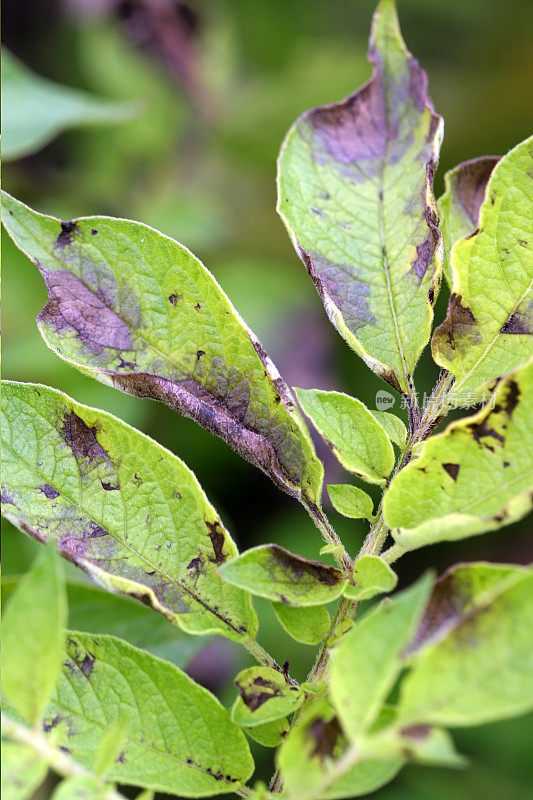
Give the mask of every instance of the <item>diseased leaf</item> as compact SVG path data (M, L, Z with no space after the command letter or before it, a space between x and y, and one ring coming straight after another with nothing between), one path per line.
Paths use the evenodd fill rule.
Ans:
M253 765L246 738L217 699L174 666L113 637L70 632L67 641L67 656L62 675L48 710L45 724L53 726L65 720L69 728L68 745L73 757L89 769L107 730L126 712L131 715L123 749L107 774L109 780L168 793L197 797L230 792L251 776Z
M246 727L245 732L248 736L256 741L265 747L273 748L278 746L288 734L290 727L287 719L282 718L251 727Z
M362 518L371 519L373 516L373 502L372 498L359 488L348 484L327 485L327 491L333 506L337 511L346 517L357 519Z
M480 208L484 201L487 184L493 169L499 160L499 156L483 156L459 164L445 174L445 192L438 201L440 224L444 248L444 273L447 281L451 288L453 280L450 263L450 258L452 247L457 240L472 235L478 226Z
M170 661L180 668L184 668L199 649L208 645L209 638L191 637L177 627L169 625L165 617L154 615L151 609L124 595L113 595L93 585L69 582L66 583L68 605L68 627L93 633L104 633L120 637L132 644L155 655ZM8 600L20 580L15 576L2 577L2 604Z
M340 721L327 701L319 697L305 709L302 717L292 729L276 755L290 800L332 800L336 798L351 798L369 794L388 782L396 775L403 763L404 758L362 759L355 749L351 749L343 732Z
M407 438L407 429L402 420L393 413L385 411L373 410L371 413L384 429L392 442L401 448L405 445Z
M360 601L369 599L378 594L392 591L395 587L398 580L397 576L389 565L378 556L365 554L357 559L354 566L353 583L349 582L344 591L344 596Z
M1 635L2 647L2 690L6 698L11 702L27 723L33 724L38 722L47 704L59 674L64 652L64 629L66 625L67 611L62 566L53 547L46 547L39 555L29 573L20 583L2 617ZM8 456L4 445L3 450L2 478L6 478ZM2 400L4 408L7 400L5 393ZM3 507L6 501L3 495L2 500Z
M395 476L384 498L384 515L394 537L401 546L409 550L440 541L458 539L498 528L524 516L531 507L531 491L533 472L533 362L515 371L498 385L491 402L478 413L450 424L443 433L432 437L421 445L416 458Z
M320 502L323 469L290 391L252 332L245 325L213 277L190 251L170 238L141 223L106 217L90 217L64 222L34 211L6 194L3 198L3 223L17 246L34 261L45 281L50 298L38 318L39 329L47 344L62 358L98 380L130 394L160 400L222 438L239 453L267 473L278 486L308 506Z
M369 54L374 70L370 81L343 101L311 110L302 115L288 133L279 157L278 208L296 249L307 268L324 303L329 318L348 343L375 372L403 393L413 387L411 378L417 359L430 338L433 304L439 282L440 236L431 182L438 158L443 129L442 118L434 113L428 94L426 74L406 49L399 29L394 0L382 0L374 17Z
M342 393L319 390L296 389L298 400L304 412L308 416L319 433L329 445L340 462L347 470L353 472L366 481L383 485L394 466L394 453L390 440L383 427L361 401Z
M239 673L235 681L239 694L232 708L232 718L239 726L252 727L283 718L296 710L302 703L304 699L304 694L299 687L289 682L284 675L273 669L261 666L246 669Z
M417 725L401 728L393 727L373 737L368 737L361 745L366 757L373 755L390 758L400 757L413 762L437 767L460 768L466 766L467 760L456 751L452 738L447 731L427 725Z
M20 529L41 541L55 541L59 553L81 567L94 581L111 591L140 599L191 634L219 633L237 641L255 637L257 621L249 595L222 582L216 567L237 554L237 549L191 471L175 456L144 435L109 414L76 403L62 393L43 386L7 382L3 384L2 422L4 515Z
M284 629L297 641L305 644L314 645L320 643L328 632L331 624L329 612L322 606L309 606L303 607L287 605L283 603L273 602L272 605L277 618Z
M398 717L402 726L425 724L456 726L471 726L524 713L533 707L533 570L522 567L480 563L460 565L452 569L436 584L430 602L409 650L413 668L402 683Z
M253 548L219 567L219 572L226 581L249 591L256 595L273 601L295 606L314 606L330 602L341 595L346 585L340 570L320 562L309 560L293 554L278 545L268 544Z
M413 586L389 599L384 600L375 611L371 612L346 635L332 653L330 685L331 698L347 736L355 743L372 725L403 667L401 654L413 636L424 612L431 588L432 578L426 575Z
M432 343L433 356L437 363L456 376L450 399L467 406L487 394L487 385L527 361L533 354L533 301L531 290L533 283L533 136L512 149L493 169L479 214L479 228L474 235L456 242L452 250L451 265L453 276L452 292L445 321L435 330Z
M2 104L4 111L2 121L2 155L5 160L11 160L28 155L40 149L65 129L86 125L116 123L130 118L138 111L133 104L100 98L83 91L65 86L40 77L31 71L3 47L2 54Z
M45 760L37 755L29 746L3 739L2 738L1 755L1 795L4 800L30 800L47 775L48 766Z

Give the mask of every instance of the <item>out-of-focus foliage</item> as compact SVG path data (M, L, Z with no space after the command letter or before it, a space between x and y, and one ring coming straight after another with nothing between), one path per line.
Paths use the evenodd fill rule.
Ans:
M371 74L364 54L374 0L310 3L305 0L232 0L188 2L198 22L189 38L190 66L203 95L201 104L156 51L143 46L142 30L132 31L132 22L106 11L111 2L35 3L6 0L2 13L5 45L37 74L101 97L138 103L144 113L122 124L67 131L36 155L4 166L3 187L36 208L65 218L101 212L145 221L182 242L205 262L260 339L290 385L340 390L357 396L373 411L376 391L383 387L330 328L312 285L275 213L275 161L283 135L301 111L348 95ZM40 276L6 238L4 242L3 377L41 382L62 389L80 402L106 409L150 434L191 466L242 549L271 541L316 560L321 542L308 516L223 443L163 406L120 394L78 373L49 352L30 318L41 310L46 296ZM434 105L446 120L446 132L435 189L441 195L444 171L460 162L484 153L501 155L531 132L533 117L530 86L533 58L529 33L533 24L533 4L518 0L400 0L403 32L411 50L428 70ZM458 751L471 757L475 765L460 773L411 765L389 786L375 794L376 800L471 800L527 800L533 776L527 741L532 720L526 717L453 733ZM440 569L459 560L478 559L525 562L532 559L526 543L530 522L509 526L505 533L432 548L432 561ZM257 602L264 646L281 662L290 658L292 675L303 680L309 667L310 647L290 640L266 600ZM3 525L4 572L25 572L38 546ZM365 522L335 516L336 528L351 552L360 544ZM229 706L235 693L215 658L220 677L197 659L193 662ZM401 585L411 582L427 563L427 555L415 553L402 560L398 570ZM326 483L344 483L348 477L318 441L319 455L327 460ZM422 393L434 382L435 369L427 358L417 369L417 386ZM272 771L269 753L258 748L257 775L267 780ZM232 675L250 664L235 649ZM448 294L444 289L434 314L442 322ZM235 502L237 488L241 496L253 498L248 506Z

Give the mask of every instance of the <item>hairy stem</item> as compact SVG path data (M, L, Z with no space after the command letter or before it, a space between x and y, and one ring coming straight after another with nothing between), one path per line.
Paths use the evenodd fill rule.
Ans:
M89 777L98 781L102 787L102 793L98 796L105 800L125 800L123 796L111 788L105 787L105 781L79 764L56 746L38 730L28 728L12 720L3 713L1 727L3 737L28 746L38 755L43 758L52 770L64 778L75 777Z
M339 567L350 574L353 566L353 563L342 542L338 535L329 522L322 509L312 503L302 500L305 507L319 531L320 531L325 542L334 546L337 550L332 553Z
M297 685L297 682L288 675L287 670L279 665L271 655L259 644L255 641L250 639L243 643L243 645L248 652L255 658L257 662L263 666L274 669L284 675L287 682L293 685Z

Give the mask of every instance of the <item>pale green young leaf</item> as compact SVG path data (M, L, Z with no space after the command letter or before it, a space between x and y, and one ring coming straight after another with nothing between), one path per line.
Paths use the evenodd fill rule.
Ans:
M372 725L403 667L401 655L404 649L412 638L424 612L433 581L431 576L426 575L413 586L389 599L385 599L374 611L370 613L346 635L332 653L330 687L332 700L347 736L354 742Z
M273 602L272 605L277 618L284 629L297 641L306 644L315 645L321 642L329 630L331 623L330 614L324 606L308 606L304 607L292 606L283 603Z
M260 744L265 747L274 748L278 746L288 734L290 727L286 718L282 718L254 726L245 728L245 733L251 738Z
M337 798L354 798L371 793L394 778L404 762L404 758L365 759L349 745L338 718L327 701L318 697L305 710L297 724L293 727L277 753L277 761L282 773L289 800L333 800Z
M279 487L308 505L320 502L323 468L315 454L311 439L289 390L253 333L247 328L212 275L190 251L172 239L141 223L106 217L88 217L65 222L38 213L4 193L2 213L3 223L16 245L36 264L46 283L49 299L38 318L39 329L47 344L66 361L100 381L131 394L158 400L191 418L234 448L238 453L266 472Z
M84 569L94 581L110 591L129 595L143 601L191 634L219 633L237 641L255 637L257 621L249 595L223 582L216 567L237 554L237 549L191 471L174 455L149 438L109 414L79 404L61 393L41 385L3 383L2 428L4 500L2 512L17 527L41 541L54 541L60 554Z
M531 490L533 475L533 362L515 371L498 385L491 401L485 408L472 416L454 422L441 434L433 436L421 445L415 458L394 478L384 498L384 515L395 539L403 547L409 550L440 541L458 539L499 528L523 517L531 507Z
M453 277L452 292L445 321L437 328L433 336L432 349L435 361L454 375L455 379L450 400L467 406L486 395L491 382L527 361L533 353L533 299L531 290L533 283L533 136L514 148L495 166L488 182L484 200L479 213L479 228L474 235L456 242L452 250L451 263Z
M175 626L170 625L165 617L153 614L151 609L124 595L109 594L94 585L67 581L66 585L68 605L68 626L73 629L96 633L105 633L123 638L130 643L155 655L170 661L180 668L184 668L199 649L208 645L210 638L190 636ZM2 577L2 603L7 601L20 581L17 576Z
M2 739L1 754L1 795L3 800L30 800L47 775L48 767L46 760L35 753L33 749L26 745L20 743Z
M64 633L67 617L67 609L62 566L54 548L50 546L43 549L28 575L22 580L14 593L2 618L1 634L2 650L2 690L6 697L20 713L26 722L30 724L38 722L46 706L59 674L64 652ZM3 446L2 478L6 481L8 454ZM2 506L10 502L3 487ZM5 394L2 399L4 408L7 400Z
M524 713L533 708L533 573L529 568L481 563L455 567L438 582L416 636L409 649L413 668L402 683L397 722L404 727L429 724L453 726L471 726Z
M452 739L447 731L426 725L417 725L403 728L393 726L373 736L365 737L359 746L366 758L372 757L403 758L409 761L436 767L460 768L467 765L467 759L457 752Z
M382 0L374 16L369 54L374 71L370 81L342 102L313 109L302 115L288 133L280 153L278 177L278 209L296 249L307 268L323 300L328 316L339 332L373 370L401 392L411 389L413 368L430 337L434 297L439 283L440 237L431 180L437 162L443 128L441 117L434 113L427 91L427 76L407 50L401 37L394 0Z
M53 726L65 719L70 730L68 744L72 757L88 769L92 767L95 754L110 727L129 712L130 720L122 750L106 775L111 781L192 797L208 796L231 791L249 778L253 770L253 763L245 736L216 698L177 668L113 637L70 632L67 639L66 658L61 677L47 712L45 723Z
M407 439L407 428L401 419L391 412L376 410L372 410L372 414L385 430L391 441L399 447L403 448Z
M224 580L256 595L273 601L295 606L314 606L330 602L341 595L346 585L340 570L331 566L295 555L275 544L267 544L252 548L217 568Z
M361 401L342 393L319 390L296 389L298 400L304 412L330 447L343 466L366 481L383 485L394 466L394 452L388 436L383 427Z
M51 800L106 800L108 795L106 787L95 776L87 775L81 775L68 778L59 783L51 796Z
M356 519L362 518L371 519L373 516L373 500L368 494L359 488L348 484L327 485L328 494L335 510L346 517Z
M251 727L283 718L298 709L304 699L304 694L299 687L289 682L282 673L268 667L256 666L244 670L239 673L235 681L239 694L232 708L232 719L240 726Z
M31 71L3 47L2 54L2 155L5 160L20 158L39 150L65 129L86 125L115 123L131 118L138 110L135 105L100 98L83 91L65 86L40 77Z
M480 208L485 198L486 187L492 171L500 158L496 156L484 156L461 163L444 175L445 191L438 201L440 225L444 249L444 258L443 271L450 288L453 282L450 260L452 248L457 240L472 235L478 226Z
M125 712L122 716L117 718L108 728L99 744L95 757L92 769L97 776L105 776L112 767L116 759L120 757L130 724L131 715Z
M398 580L397 576L389 565L378 556L366 554L356 560L354 567L352 582L348 583L343 593L348 598L359 601L371 599L375 595L392 591L395 587Z

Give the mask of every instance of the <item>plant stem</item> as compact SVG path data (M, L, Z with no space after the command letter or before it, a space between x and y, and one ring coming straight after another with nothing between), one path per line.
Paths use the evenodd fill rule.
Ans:
M3 713L1 725L2 735L11 740L28 746L45 761L54 772L63 777L88 777L94 779L101 784L103 791L99 796L104 800L126 800L123 796L111 788L105 788L105 781L82 766L44 737L39 730L30 729L10 719Z
M351 574L353 563L342 542L338 535L328 520L321 508L315 504L302 497L302 502L326 543L333 545L338 551L333 553L334 558L341 570L345 571Z
M293 685L297 685L297 682L288 675L286 670L278 664L272 656L259 644L254 640L249 639L242 644L248 652L254 657L259 664L274 669L284 675L288 682Z
M390 565L397 560L408 551L400 545L401 544L396 543L386 550L381 556L384 561Z

